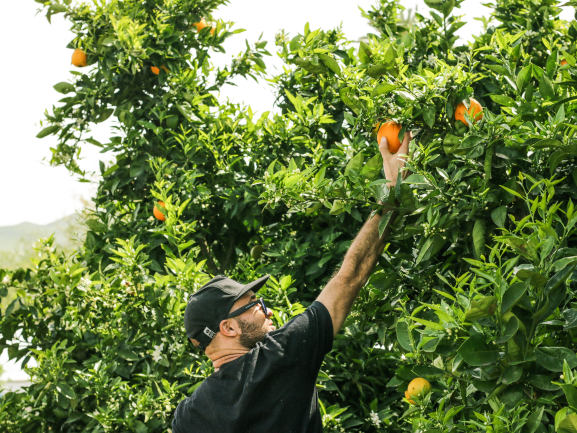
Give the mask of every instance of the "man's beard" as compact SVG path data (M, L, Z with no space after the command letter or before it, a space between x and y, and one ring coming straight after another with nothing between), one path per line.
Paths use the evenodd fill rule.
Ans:
M255 323L246 321L237 317L236 320L242 332L239 338L239 343L245 348L249 350L253 349L257 343L263 341L268 331L259 326Z

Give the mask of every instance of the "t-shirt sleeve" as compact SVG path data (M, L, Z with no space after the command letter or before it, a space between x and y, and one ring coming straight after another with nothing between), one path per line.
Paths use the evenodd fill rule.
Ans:
M293 318L284 326L278 330L270 333L272 340L271 344L278 344L282 349L285 355L296 362L302 363L301 365L309 367L312 373L317 374L321 366L325 355L332 349L333 339L333 328L331 316L327 309L322 303L315 301L305 312Z

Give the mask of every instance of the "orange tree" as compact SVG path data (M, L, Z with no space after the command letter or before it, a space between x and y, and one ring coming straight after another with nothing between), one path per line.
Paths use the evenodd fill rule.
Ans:
M47 117L39 136L58 135L52 162L83 176L77 162L82 145L97 145L114 160L101 166L101 178L83 247L69 258L55 252L50 238L39 245L35 270L0 271L1 294L16 286L18 296L1 317L1 346L27 366L33 383L26 393L5 393L0 418L4 431L167 431L176 404L213 372L209 361L186 348L181 322L186 298L212 274L225 273L244 282L269 272L276 276L263 294L274 306L278 326L312 302L339 263L355 233L382 201L400 209L393 226L389 244L322 368L319 383L325 431L410 431L573 432L577 425L574 282L575 173L576 24L559 20L560 7L555 0L498 0L483 33L468 44L459 44L455 32L464 25L458 14L459 0L425 0L433 12L404 23L399 2L382 0L364 14L376 30L359 44L348 41L341 30L311 30L292 36L279 32L275 42L287 69L273 78L280 113L255 116L249 108L219 101L218 90L238 74L258 79L265 71L266 42L258 41L220 70L211 64L209 55L238 30L210 15L222 0L130 0L86 5L63 1L40 1L49 15L65 12L75 36L69 47L85 51L88 67L74 70L74 80L54 86L66 95ZM387 185L373 132L374 124L392 119L414 134L408 164L410 175L396 185ZM113 117L117 133L105 144L90 138L90 125ZM410 404L402 398L410 382L418 376L432 383L432 391ZM482 120L455 121L455 109L475 98L484 108ZM196 32L202 18L215 24Z

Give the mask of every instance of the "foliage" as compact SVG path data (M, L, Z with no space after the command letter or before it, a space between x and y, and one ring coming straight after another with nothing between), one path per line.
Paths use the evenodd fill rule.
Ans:
M327 31L306 29L297 36L278 33L276 42L286 70L272 78L280 113L255 116L249 108L223 102L215 94L236 75L259 78L265 70L266 42L260 41L233 59L229 68L213 69L209 54L235 33L231 23L217 22L214 36L208 28L197 34L194 24L224 2L201 0L134 0L75 5L70 1L42 1L49 15L65 12L76 36L69 47L87 51L90 68L75 73L75 81L56 84L56 90L67 95L49 115L39 136L59 134L52 161L82 175L76 162L81 146L93 144L114 155L115 163L101 166L101 179L83 248L69 257L42 246L35 270L0 271L2 296L8 284L17 287L18 298L9 305L0 322L2 344L14 359L36 359L38 366L29 369L34 382L26 394L5 394L0 419L4 431L167 431L174 407L212 372L210 361L186 347L181 321L186 297L216 272L247 282L269 272L277 277L263 292L280 325L314 301L367 217L386 206L400 209L391 225L394 233L325 362L318 382L326 431L531 432L574 431L577 421L574 274L576 264L574 199L577 183L575 128L577 24L561 21L556 0L498 0L483 33L468 45L457 45L456 31L464 24L456 13L460 0L426 0L433 13L404 22L398 2L382 0L367 13L376 30L357 46L338 29ZM413 132L407 178L389 186L382 176L380 156L371 133L375 123L392 118ZM473 96L485 107L483 119L469 127L454 121L455 106ZM425 377L433 384L433 392L412 406L401 398L414 377ZM117 135L104 145L88 137L90 125L115 116ZM151 213L157 200L165 203L166 222L155 220ZM251 259L250 250L257 245L265 247L260 259ZM166 66L155 76L150 66Z

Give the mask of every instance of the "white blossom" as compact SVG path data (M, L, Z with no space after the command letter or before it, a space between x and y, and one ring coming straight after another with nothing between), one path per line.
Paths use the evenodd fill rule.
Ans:
M158 362L161 358L162 357L161 353L163 349L164 343L163 343L159 345L154 345L155 349L152 354L152 355L154 362Z
M11 283L11 278L7 275L3 278L2 282L3 284L8 285Z
M425 64L426 64L431 67L435 67L437 63L437 59L435 55L434 54L430 54L425 60Z
M370 418L373 425L378 428L380 427L381 421L379 418L377 413L373 411L371 411Z

